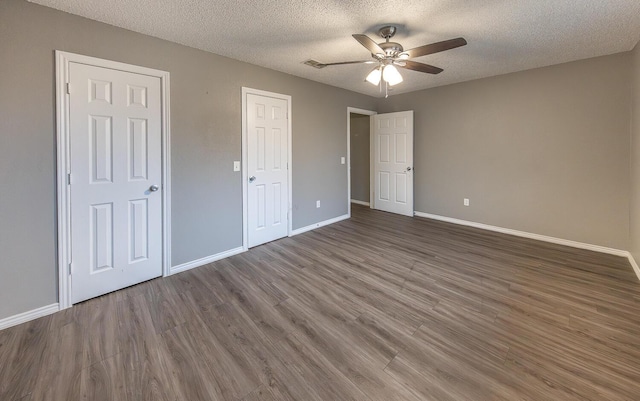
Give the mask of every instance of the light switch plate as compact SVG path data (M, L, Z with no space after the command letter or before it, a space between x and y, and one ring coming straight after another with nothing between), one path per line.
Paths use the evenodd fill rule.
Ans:
M233 171L236 172L240 171L240 161L234 161L233 166Z
M341 164L345 164L345 157L341 157Z

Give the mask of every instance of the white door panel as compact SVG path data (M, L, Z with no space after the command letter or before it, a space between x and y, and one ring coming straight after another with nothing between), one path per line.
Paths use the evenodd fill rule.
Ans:
M162 188L155 192L150 190L151 185L161 185L161 99L159 78L77 63L70 63L70 75L71 91L69 100L70 114L71 228L72 298L75 303L162 275Z
M288 124L287 115L288 105L286 100L254 94L247 94L246 112L247 120L247 159L249 181L248 186L248 246L253 247L288 235Z
M374 208L413 217L413 111L393 113L379 114L372 117L374 128L374 173L375 177L374 184Z

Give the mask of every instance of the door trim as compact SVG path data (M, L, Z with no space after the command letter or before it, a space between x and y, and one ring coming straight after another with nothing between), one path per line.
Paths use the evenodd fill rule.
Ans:
M351 107L347 107L347 181L348 185L347 196L347 200L348 216L351 217L351 147L350 139L351 133L351 117L350 119L352 113L371 116L378 114L376 111L367 110L358 108ZM371 193L372 191L371 182L372 175L370 171L370 206L372 203L372 198ZM370 124L370 155L371 153L371 146L372 142L371 135L371 121ZM370 169L371 171L371 157L370 159Z
M160 78L161 102L161 156L162 164L161 168L162 178L162 266L163 276L170 275L171 255L170 243L171 203L170 175L171 170L170 157L170 83L169 72L102 59L56 50L55 54L56 66L56 118L57 164L56 168L57 188L57 218L58 286L58 298L60 310L72 307L71 288L71 276L69 272L69 264L71 252L70 197L70 188L68 184L68 175L70 171L69 110L69 97L67 93L67 84L69 80L69 64L73 62Z
M242 182L243 224L242 250L248 250L248 150L247 113L246 109L247 105L247 95L251 94L256 95L270 97L287 101L287 130L288 128L287 143L288 150L287 159L288 167L287 180L288 194L287 217L288 221L287 232L287 236L292 236L292 172L293 168L292 159L292 115L291 110L292 96L245 87L242 87L242 142L242 167L241 178Z

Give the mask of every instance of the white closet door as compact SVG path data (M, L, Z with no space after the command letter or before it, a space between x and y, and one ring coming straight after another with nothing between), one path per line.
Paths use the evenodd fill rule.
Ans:
M160 78L77 63L70 63L70 164L72 299L75 303L162 275L161 116Z
M287 236L288 232L288 118L287 113L288 107L287 100L253 94L247 94L247 131L248 167L248 246L252 247Z

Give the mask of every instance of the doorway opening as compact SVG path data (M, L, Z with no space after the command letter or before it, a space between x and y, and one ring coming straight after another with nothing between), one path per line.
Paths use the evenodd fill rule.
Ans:
M347 200L349 217L351 214L351 203L369 206L373 188L371 184L371 139L371 116L378 114L374 111L349 107L347 113L347 150L348 166L347 170L348 180L348 195Z

